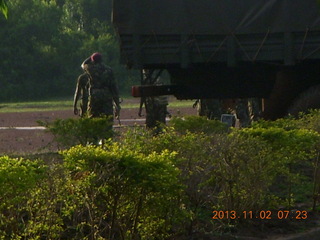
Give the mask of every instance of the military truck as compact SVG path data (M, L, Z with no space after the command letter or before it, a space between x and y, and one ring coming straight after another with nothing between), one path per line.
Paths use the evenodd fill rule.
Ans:
M318 85L320 81L320 7L315 0L225 0L221 1L217 0L114 0L112 21L119 37L121 58L121 62L129 68L138 69L148 69L155 72L156 78L164 69L170 74L170 85L154 86L149 85L133 86L132 94L137 97L172 94L179 99L225 99L254 98L263 99L263 116L268 119L275 119L283 116L290 112L298 111L320 106L320 91Z

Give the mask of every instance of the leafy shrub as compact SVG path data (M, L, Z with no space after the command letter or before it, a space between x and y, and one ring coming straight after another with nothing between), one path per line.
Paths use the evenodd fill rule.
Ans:
M29 218L27 206L27 202L31 196L31 192L38 186L40 180L44 178L46 172L46 168L41 161L32 161L21 158L11 158L7 156L0 157L0 233L0 239L14 239L17 234L18 233L23 231L24 221Z
M63 170L58 166L52 166L46 177L38 185L31 193L27 203L28 214L29 216L27 221L25 221L25 227L23 233L20 235L25 239L63 239L63 234L66 230L64 229L65 225L64 221L66 217L62 209L69 205L69 198L73 196L70 191L70 186L66 178L63 174Z
M39 125L46 127L49 132L53 134L55 140L58 144L64 148L66 148L80 144L84 146L88 144L98 144L100 140L108 139L113 137L114 133L112 129L113 122L110 121L110 117L101 117L99 118L80 118L76 119L72 118L66 119L57 119L51 123L39 121L38 122Z
M12 239L172 239L196 238L195 233L215 233L237 225L241 220L220 219L211 221L213 211L252 211L294 206L295 201L307 202L318 196L316 174L318 167L317 158L320 135L315 131L317 115L305 115L299 119L283 119L272 122L264 121L257 122L250 128L236 129L210 128L212 121L179 120L156 135L141 128L136 128L123 132L116 142L109 139L104 146L79 145L61 152L63 164L53 164L48 170L34 162L38 168L32 182L25 174L20 175L32 184L20 185L21 191L15 192L9 183L9 174L0 170L0 180L6 179L8 187L0 188L0 200L12 208L1 208L1 215L10 217L0 221L1 232ZM12 164L9 158L4 158L3 163ZM17 174L13 177L19 179Z
M185 186L184 195L184 205L188 214L185 223L189 232L208 226L208 218L213 208L219 210L234 210L239 212L251 210L272 209L282 205L290 207L294 204L293 200L301 199L301 196L311 196L310 187L302 189L297 187L312 182L312 175L305 177L307 171L312 170L312 160L315 156L319 142L319 135L314 131L303 129L298 129L298 123L293 119L284 119L274 122L261 121L252 128L235 129L230 133L208 133L196 131L190 132L189 127L177 132L174 126L165 128L162 134L153 137L149 132L144 132L138 129L128 131L122 139L123 148L134 150L146 154L155 151L159 153L165 149L177 153L175 165L180 169L180 178ZM199 129L197 121L189 124L191 129Z
M170 120L169 125L173 127L176 131L180 133L184 133L188 131L195 133L207 133L205 134L222 133L227 132L228 128L228 126L220 121L216 120L209 120L205 117L197 116L185 116L184 118L178 117L174 117Z
M307 178L310 183L314 177L311 173L308 174L304 171L310 171L314 166L313 158L315 160L318 153L318 148L320 141L320 135L316 132L312 130L294 128L299 126L299 122L294 121L294 123L291 123L286 120L282 122L289 123L287 129L282 126L282 128L276 126L280 122L269 123L269 126L258 127L258 124L252 128L243 129L237 133L245 137L256 137L262 140L271 148L272 152L271 154L274 172L277 177L274 182L274 187L277 191L278 196L284 200L283 204L288 207L291 207L296 197L293 193L296 191L295 186L301 185ZM299 194L310 195L310 193L300 191ZM306 192L309 189L305 188ZM275 127L272 126L273 123Z
M261 120L253 122L251 126L251 128L262 128L266 129L271 128L283 128L281 129L287 130L298 129L298 121L291 117L286 117L288 118L284 118L278 119L274 121Z
M241 212L247 210L255 210L268 208L270 204L269 200L271 194L268 189L274 179L274 165L271 150L263 141L255 137L243 137L237 134L223 136L213 139L213 144L211 151L211 161L212 169L210 177L205 184L212 186L212 195L210 201L212 207L216 210L225 210Z
M83 217L77 227L85 225L90 229L90 232L107 239L154 239L156 238L165 239L174 222L180 220L182 213L180 206L179 197L182 189L178 179L179 170L172 164L176 154L164 150L161 154L151 153L146 155L123 148L119 145L115 143L109 145L104 149L100 147L88 146L84 147L80 146L74 147L69 150L62 152L64 159L64 165L71 172L74 179L86 179L90 182L83 191L83 205L76 209L78 215L85 208L88 214L82 214Z
M308 129L313 130L319 133L320 133L320 111L319 109L317 110L311 110L310 113L306 114L301 113L296 121L299 128Z
M253 137L246 138L239 135L218 134L194 133L187 131L183 134L171 127L167 127L163 133L156 136L150 136L150 134L137 129L127 132L121 143L123 148L133 150L147 154L155 151L159 153L165 150L172 152L176 152L175 164L180 170L179 178L184 185L183 200L183 205L187 214L184 220L184 227L178 230L186 234L201 229L209 228L205 231L213 231L212 225L208 223L213 209L242 211L242 210L263 208L269 204L267 199L271 194L267 191L274 178L273 162L271 148L264 144L263 140Z

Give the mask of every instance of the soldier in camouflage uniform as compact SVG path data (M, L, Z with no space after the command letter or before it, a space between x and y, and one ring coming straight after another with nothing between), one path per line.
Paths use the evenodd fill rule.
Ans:
M250 124L250 116L248 106L248 99L244 98L241 98L236 100L236 106L235 110L238 120L239 118L240 123L240 127L248 127Z
M149 128L153 128L159 126L159 124L166 124L166 116L168 112L167 109L168 101L166 96L156 96L154 97L150 97L146 98L146 103L145 101L146 107L146 126Z
M200 99L195 102L194 107L197 106L198 114L200 116L206 116L208 119L213 120L211 119L219 120L221 119L222 109L222 105L221 100L217 99Z
M151 97L147 97L143 100L145 105L146 113L146 127L150 129L157 128L157 130L160 130L160 125L162 124L166 124L166 117L168 113L170 117L170 115L167 110L168 101L167 96L155 96ZM147 84L160 85L162 85L162 83L159 76L156 77L152 76L153 72L149 70L145 69L143 69L143 77ZM139 116L141 116L141 113L139 113Z
M256 98L243 98L239 99L233 99L231 104L224 100L214 99L201 99L196 101L194 107L198 106L198 116L205 116L209 119L213 119L220 120L222 113L226 113L235 114L239 120L240 124L240 127L248 127L252 121L257 121L261 114L261 100Z
M80 115L78 116L83 117L86 115L87 111L89 91L89 75L85 72L79 76L77 80L76 90L75 91L73 104L74 114L76 115ZM80 106L80 112L77 106L78 100L81 99Z
M237 99L236 104L236 112L237 116L240 121L241 128L242 127L247 127L254 121L255 121L259 120L261 113L261 100L257 98L252 98L246 99L248 98L244 98L240 99Z
M82 66L85 71L89 74L89 91L88 112L88 116L91 117L112 116L112 121L115 112L115 116L118 120L120 111L119 93L117 85L111 68L103 64L102 59L102 55L99 53L94 53L88 58L83 62Z
M251 98L248 100L248 104L250 116L251 122L256 121L258 121L260 119L261 115L262 104L262 100L258 98Z

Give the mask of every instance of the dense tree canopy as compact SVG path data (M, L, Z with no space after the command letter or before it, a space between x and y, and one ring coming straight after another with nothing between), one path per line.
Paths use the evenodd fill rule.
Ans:
M0 78L2 90L0 101L42 99L47 98L72 96L74 91L76 78L82 71L80 67L81 62L93 52L99 51L103 54L105 63L113 68L122 94L128 94L132 80L138 79L135 74L127 72L124 67L119 65L119 51L118 42L115 36L111 22L111 16L112 0L11 0L6 2L10 13L9 17L0 16L0 31L1 45L6 47L0 48L1 61ZM3 12L5 4L4 0L0 0L0 7Z

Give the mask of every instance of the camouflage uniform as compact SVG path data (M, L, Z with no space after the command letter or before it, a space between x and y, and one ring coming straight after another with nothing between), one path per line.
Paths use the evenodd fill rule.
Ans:
M145 101L146 109L146 125L148 128L152 128L156 127L161 123L165 124L166 122L167 109L168 101L166 96L158 96L154 97L147 97Z
M198 115L201 116L205 116L209 119L213 119L220 120L221 118L222 111L222 107L221 100L217 99L200 99L198 103Z
M250 118L248 106L248 99L246 98L236 99L236 113L238 120L239 118L240 123L240 127L248 127L250 124Z
M158 128L161 123L165 124L166 122L167 109L168 101L167 96L155 96L153 97L146 97L141 101L145 103L146 115L146 126L151 129L154 128ZM160 75L159 75L155 77L153 75L153 71L151 71L147 69L143 69L143 76L145 83L151 85L162 85L162 83L160 79Z
M115 111L118 116L120 109L119 98L119 94L117 85L111 68L106 66L102 63L91 63L85 65L85 70L90 74L89 81L89 91L88 114L89 117L99 117L103 115L112 116L113 120L113 103L115 103Z
M88 101L89 91L88 93L89 83L89 75L86 73L84 73L80 75L77 80L76 90L75 90L73 106L74 110L74 114L77 115L79 114L82 117L84 117L87 111ZM77 107L77 103L79 99L81 99L80 106L80 114L78 111Z
M256 121L260 119L262 106L261 105L261 99L257 98L250 98L248 101L248 105L250 116L251 121Z
M245 98L243 99L237 99L236 109L236 113L238 118L240 122L240 126L243 127L247 127L253 122L251 121L255 121L259 120L261 113L261 103L259 99L257 98Z

